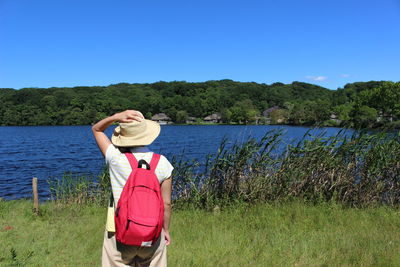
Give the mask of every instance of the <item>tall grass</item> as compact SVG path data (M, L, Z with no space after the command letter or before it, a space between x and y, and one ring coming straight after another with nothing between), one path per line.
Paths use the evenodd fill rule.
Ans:
M208 155L203 166L197 161L185 161L182 156L174 159L173 188L176 207L189 205L201 208L212 208L216 206L223 206L238 202L257 203L294 200L299 199L313 203L334 202L349 206L361 207L378 205L399 206L400 202L400 134L386 133L355 133L349 136L344 130L333 136L312 136L308 131L300 141L289 144L283 143L283 131L270 131L260 140L250 138L244 142L230 143L226 138L222 141L216 154ZM61 179L49 180L52 199L64 203L106 203L110 195L110 184L108 172L106 168L99 177L84 177L67 174Z
M108 169L104 168L103 172L98 177L90 176L91 175L85 176L79 174L65 173L61 179L55 177L48 180L50 191L51 199L56 202L66 204L76 203L81 204L94 203L103 204L108 202L111 192L111 187Z
M243 143L238 143L228 146L227 139L222 142L217 153L208 157L206 166L201 172L197 164L183 161L175 161L176 169L174 176L174 189L177 190L176 197L178 205L193 205L198 207L205 208L237 202L260 202L287 201L295 199L301 199L312 202L337 202L345 205L361 207L382 204L397 207L400 203L400 135L384 133L369 134L365 133L357 133L349 136L343 131L334 136L327 137L323 135L312 137L308 132L299 142L292 144L283 144L281 131L270 131L260 141L249 139Z

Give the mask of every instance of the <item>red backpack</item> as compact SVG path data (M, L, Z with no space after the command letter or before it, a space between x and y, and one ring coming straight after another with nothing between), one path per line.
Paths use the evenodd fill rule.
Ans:
M160 235L163 226L164 208L160 184L155 172L158 163L160 158L160 154L153 154L150 165L146 161L142 160L138 162L132 153L125 153L126 156L132 168L132 171L122 191L115 213L115 222L116 238L119 242L127 245L140 246L150 246L156 242ZM146 169L141 167L146 164Z

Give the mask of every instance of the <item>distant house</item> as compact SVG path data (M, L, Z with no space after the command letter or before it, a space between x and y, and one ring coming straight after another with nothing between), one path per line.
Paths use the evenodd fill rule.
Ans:
M196 118L194 117L187 117L186 122L186 124L189 124L196 123Z
M277 106L275 106L270 108L266 110L265 109L262 113L262 116L265 117L269 118L270 117L270 113L276 110L281 109Z
M330 120L331 120L339 124L342 122L338 117L336 114L332 113L331 115L330 113Z
M280 109L278 106L274 106L268 109L263 111L261 116L258 120L258 123L266 124L270 124L271 122L271 113ZM282 122L277 122L280 123Z
M221 114L217 113L213 113L215 114L212 114L208 116L207 116L203 119L205 122L214 123L220 123L221 121Z
M378 116L376 120L378 122L393 122L394 118L394 116L386 113L384 113L381 111L379 111Z
M164 113L159 113L152 116L151 120L155 121L162 125L169 124L173 123L172 122L171 118L169 117Z

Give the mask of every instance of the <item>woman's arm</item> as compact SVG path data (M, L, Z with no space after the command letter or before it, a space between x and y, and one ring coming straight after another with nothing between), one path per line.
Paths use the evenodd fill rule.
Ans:
M140 121L144 118L141 112L133 110L125 110L127 111L120 112L106 118L98 122L92 126L92 131L98 146L103 155L105 155L107 149L111 142L110 140L104 132L111 124L117 121L124 123L129 122L135 121Z
M165 235L166 243L168 246L171 242L171 240L169 232L169 228L171 215L172 207L171 199L172 185L172 178L170 177L162 182L161 186L161 190L162 196L164 203L164 220L163 227Z

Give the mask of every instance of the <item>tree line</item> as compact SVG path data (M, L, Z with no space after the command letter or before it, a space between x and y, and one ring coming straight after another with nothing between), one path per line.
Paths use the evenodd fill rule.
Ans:
M195 83L180 81L136 84L122 83L106 86L42 88L24 88L19 90L4 88L0 90L0 125L84 125L91 124L113 113L127 109L139 109L148 119L158 113L166 113L175 123L185 123L188 117L197 118L198 122L210 114L220 113L222 123L238 123L242 124L263 123L301 125L307 125L361 127L399 127L400 107L400 82L375 81L351 83L335 90L330 90L320 86L302 82L265 84L252 82L238 82L230 80L221 80Z

